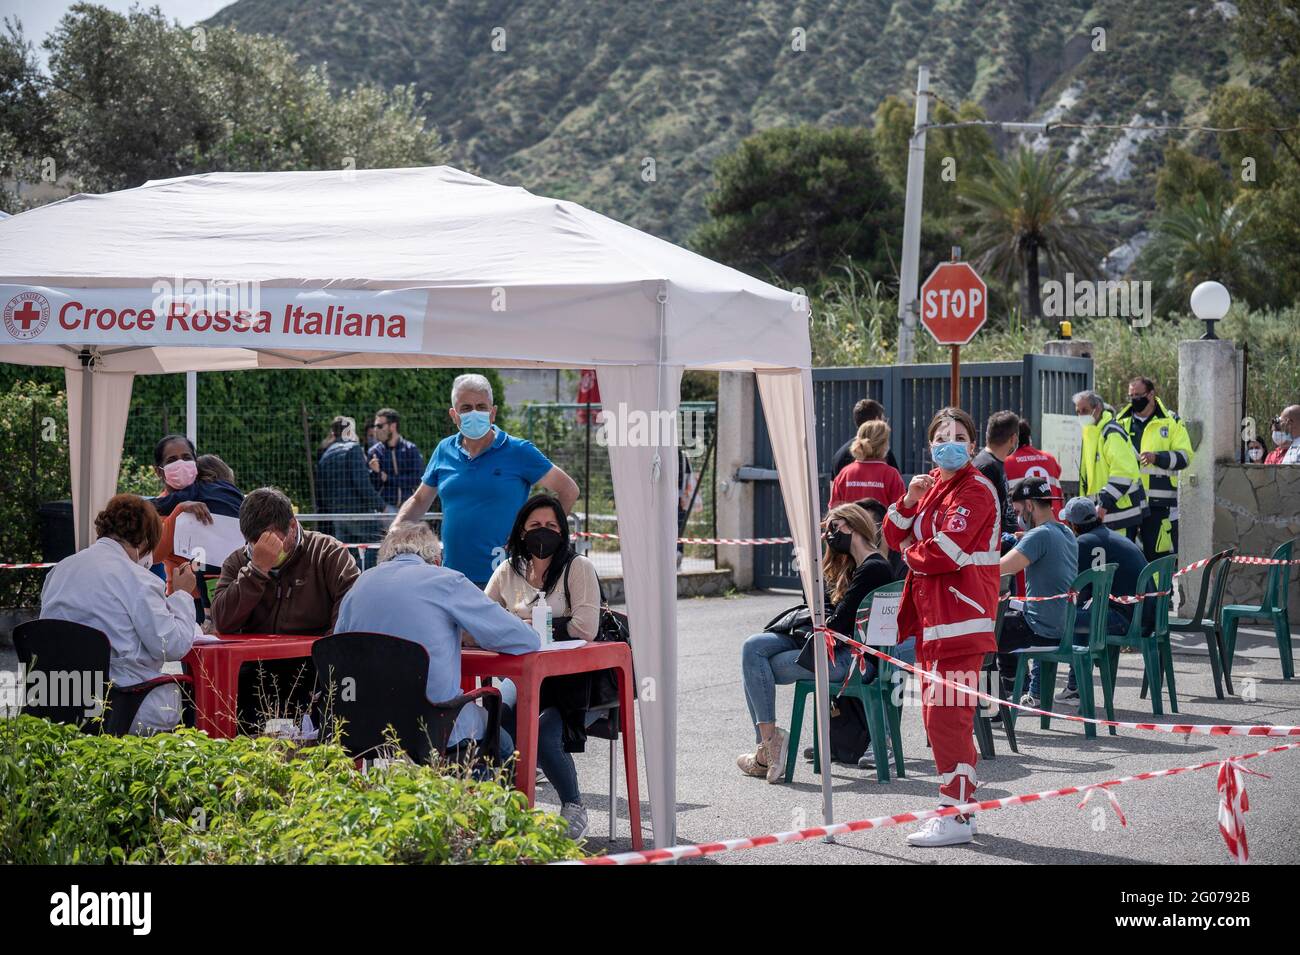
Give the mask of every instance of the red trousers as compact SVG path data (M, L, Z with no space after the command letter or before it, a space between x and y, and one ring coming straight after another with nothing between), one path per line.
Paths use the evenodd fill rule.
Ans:
M922 715L941 782L941 805L957 805L971 800L977 785L975 766L978 758L973 736L973 722L978 700L973 696L925 679L922 689ZM981 653L945 657L927 662L929 669L938 671L938 675L960 685L977 689L985 654Z

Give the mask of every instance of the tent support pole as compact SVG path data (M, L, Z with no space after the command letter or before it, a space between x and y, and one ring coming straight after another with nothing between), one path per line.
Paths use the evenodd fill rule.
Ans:
M92 442L94 401L93 394L94 357L89 349L83 349L78 356L82 365L82 386L80 414L80 448L77 529L77 549L83 549L90 546L92 458L91 446Z

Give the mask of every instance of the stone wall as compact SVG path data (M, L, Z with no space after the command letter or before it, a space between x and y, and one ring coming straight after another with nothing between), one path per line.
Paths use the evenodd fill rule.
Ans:
M1217 466L1215 474L1213 536L1213 552L1235 546L1242 555L1268 556L1279 545L1300 536L1300 466L1276 466L1223 463ZM1268 568L1236 565L1231 572L1225 597L1226 603L1259 603L1267 580ZM1291 624L1300 624L1300 567L1292 566L1290 576L1289 611ZM1187 562L1208 555L1187 553L1180 547L1180 561ZM1296 545L1295 557L1300 558L1300 544Z

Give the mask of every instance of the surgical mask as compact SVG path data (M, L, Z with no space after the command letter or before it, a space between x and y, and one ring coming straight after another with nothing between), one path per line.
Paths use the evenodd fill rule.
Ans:
M1077 415L1081 427L1086 428L1097 424L1091 414Z
M970 452L966 443L953 441L936 443L931 446L931 455L936 464L941 468L948 471L955 471L963 467L970 460Z
M1273 430L1271 435L1274 445L1278 445L1287 443L1291 440L1291 436L1285 432L1278 430Z
M197 475L197 464L191 460L180 459L163 466L164 480L168 487L174 490L181 490L189 487L195 482Z
M151 571L153 565L152 552L146 552L138 557L136 562L147 571Z
M1017 524L1020 529L1024 531L1028 531L1032 530L1034 526L1023 511L1017 515Z
M852 533L850 531L840 530L827 536L827 543L829 547L833 552L841 554L851 554Z
M1263 457L1263 449L1253 447L1248 449L1247 454L1249 461L1260 461Z
M528 554L535 558L544 559L549 558L559 550L563 543L563 538L560 533L550 528L538 527L527 531L523 536L524 547Z
M484 411L471 411L460 414L459 429L464 436L472 440L479 439L488 433L492 426L489 413Z

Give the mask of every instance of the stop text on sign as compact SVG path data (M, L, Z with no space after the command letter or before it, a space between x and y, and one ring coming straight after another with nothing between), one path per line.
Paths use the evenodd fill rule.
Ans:
M964 262L941 263L923 283L920 293L920 321L940 345L963 345L969 342L986 321L988 295L985 283L970 265Z

